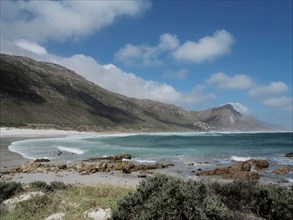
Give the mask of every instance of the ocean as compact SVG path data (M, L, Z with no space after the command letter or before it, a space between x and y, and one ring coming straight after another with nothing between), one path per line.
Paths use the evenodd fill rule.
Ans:
M53 138L46 138L12 142L8 149L19 154L28 159L47 158L53 161L71 162L75 162L90 158L121 154L127 153L132 155L132 161L136 163L173 163L176 165L168 172L176 172L186 176L190 175L191 171L190 163L194 163L193 169L210 169L221 166L227 166L238 161L244 161L250 159L264 159L269 161L270 167L266 175L269 178L275 178L293 181L292 173L278 176L269 172L281 166L288 166L293 168L293 158L283 157L285 153L293 152L293 132L263 132L251 133L207 132L199 132L195 133L149 133L133 134L93 135L89 136L85 135Z

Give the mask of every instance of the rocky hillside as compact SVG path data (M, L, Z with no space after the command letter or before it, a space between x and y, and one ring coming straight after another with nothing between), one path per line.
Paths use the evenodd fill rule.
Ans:
M242 130L261 130L268 129L268 126L265 124L252 117L246 116L235 110L232 105L228 104L222 106L205 110L194 114L200 119L201 123L204 123L211 127L210 128L210 129L221 130L229 130L233 131Z
M190 112L177 106L148 100L141 100L127 97L108 91L89 81L74 72L59 65L43 62L39 62L25 57L13 56L2 54L0 56L0 68L1 126L20 126L83 130L108 131L161 131L208 130L212 128L225 129L249 130L251 125L254 130L254 124L248 123L246 118L243 118L240 113L229 107L208 110L197 113Z

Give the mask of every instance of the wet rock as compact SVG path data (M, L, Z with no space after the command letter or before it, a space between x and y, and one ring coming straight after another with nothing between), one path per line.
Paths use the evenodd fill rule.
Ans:
M50 162L50 160L45 158L39 158L41 159L37 159L32 162Z
M283 166L279 168L272 171L272 173L279 174L286 174L291 171L293 170L285 166Z
M288 153L284 155L284 157L293 158L293 152L289 153Z

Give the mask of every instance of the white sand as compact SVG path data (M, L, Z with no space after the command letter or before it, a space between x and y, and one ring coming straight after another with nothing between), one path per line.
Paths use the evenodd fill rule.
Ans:
M77 173L66 171L56 173L33 173L29 174L23 173L19 173L11 176L13 181L24 183L29 183L35 181L44 181L48 183L55 181L60 181L66 184L81 184L88 185L105 184L109 184L123 186L132 186L134 187L138 185L141 179L137 177L138 173L136 172L129 174L124 174L119 172L111 173L99 173L88 175L81 175ZM0 162L1 167L5 167L9 168L21 166L26 160L19 155L9 151L8 146L12 141L20 139L26 139L42 137L72 136L78 135L113 135L113 133L102 134L102 133L72 131L51 129L29 129L11 128L1 127L0 137L1 139L1 164Z
M90 185L106 184L124 186L129 186L133 187L137 186L142 179L137 177L138 172L134 172L131 174L124 174L119 172L111 173L97 173L89 175L81 175L77 173L73 172L65 171L57 173L49 172L51 173L31 173L27 174L23 173L19 173L12 176L12 181L20 182L25 184L30 183L36 181L44 181L48 183L54 181L58 181L63 182L66 184L70 184L77 185L75 184Z
M69 135L93 135L98 133L90 132L86 132L70 131L66 130L48 129L29 129L13 128L1 127L0 132L0 136L1 138L12 137L38 137L40 136L45 137L50 136Z

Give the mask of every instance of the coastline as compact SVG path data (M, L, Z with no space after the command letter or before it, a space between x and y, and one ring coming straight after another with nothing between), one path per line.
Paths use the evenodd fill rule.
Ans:
M134 173L131 175L117 172L113 173L96 173L93 175L86 175L82 176L75 172L63 171L56 173L52 172L46 173L18 173L12 176L10 176L9 180L23 183L24 184L30 183L34 181L43 181L49 183L53 181L60 181L66 184L72 184L76 185L80 184L85 185L93 185L106 184L117 185L127 187L134 187L138 185L141 179L137 178ZM47 137L61 137L77 135L90 135L95 133L85 132L70 131L56 130L45 130L27 129L5 128L1 128L1 132L0 139L1 137L0 160L0 171L3 172L19 167L32 161L23 157L23 156L17 153L11 152L8 148L12 142L17 141L42 138Z
M10 175L10 180L23 183L27 183L35 181L44 181L48 183L55 181L60 181L69 184L98 185L96 184L109 184L123 186L129 186L133 187L137 186L142 179L137 177L139 172L134 172L130 174L125 174L120 171L108 172L99 172L88 175L81 175L75 172L65 170L57 173L52 172L46 173L17 173L11 176ZM106 132L102 133L86 132L71 131L50 129L46 130L42 129L30 129L8 128L1 128L1 139L0 160L1 162L0 171L3 172L19 167L32 161L23 157L20 154L9 151L8 146L13 142L23 140L43 138L65 137L85 135L119 135L131 135L136 133L128 133ZM234 180L214 176L204 177L199 177L193 174L187 177L180 176L181 170L176 170L179 168L175 167L173 168L168 168L161 170L152 170L154 174L157 173L163 173L179 177L183 179L208 182L229 182ZM283 183L279 182L278 185L288 186L293 183ZM268 184L271 182L265 181L260 181L261 184Z

